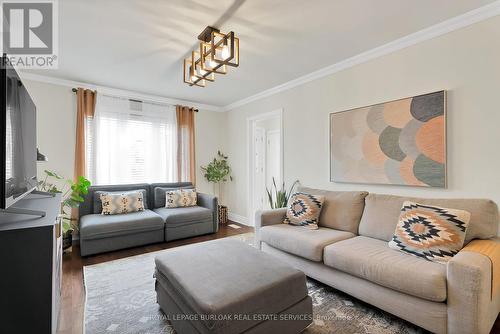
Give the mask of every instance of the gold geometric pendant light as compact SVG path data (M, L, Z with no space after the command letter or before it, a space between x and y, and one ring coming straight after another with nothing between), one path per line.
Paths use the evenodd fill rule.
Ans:
M183 81L191 86L205 87L207 81L215 81L215 74L226 74L228 66L235 67L239 67L239 40L232 31L227 34L221 33L219 29L207 26L204 30L198 37L200 41L199 50L192 51L190 58L184 59Z

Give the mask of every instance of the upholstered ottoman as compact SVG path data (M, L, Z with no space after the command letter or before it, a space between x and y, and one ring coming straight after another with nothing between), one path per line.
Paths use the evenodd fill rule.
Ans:
M156 257L156 283L157 301L178 334L191 333L299 333L312 322L312 302L307 292L305 275L300 271L238 240L226 238L218 240L179 247L165 251Z

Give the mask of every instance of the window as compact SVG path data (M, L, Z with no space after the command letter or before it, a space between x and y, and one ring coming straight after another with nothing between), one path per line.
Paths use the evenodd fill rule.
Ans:
M176 114L174 106L145 102L140 102L121 98L98 94L94 118L86 120L86 157L88 177L93 184L118 184L133 183L174 182L177 177L177 135Z

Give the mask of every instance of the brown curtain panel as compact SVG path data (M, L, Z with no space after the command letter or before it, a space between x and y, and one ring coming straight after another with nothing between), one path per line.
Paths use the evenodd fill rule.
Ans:
M96 92L88 89L78 88L77 91L77 111L76 134L75 156L74 175L75 182L79 176L87 176L86 172L85 141L85 121L87 117L93 117L95 112L96 96Z
M196 182L196 173L195 150L195 134L194 109L189 107L176 105L177 131L178 140L177 147L177 159L178 181L182 182L189 181L193 183L193 186Z

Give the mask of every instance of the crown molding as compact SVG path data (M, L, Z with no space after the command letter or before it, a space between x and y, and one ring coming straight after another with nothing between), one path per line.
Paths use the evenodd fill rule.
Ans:
M80 87L88 89L96 90L101 93L122 97L172 105L188 105L206 111L211 111L220 112L224 111L222 107L213 105L199 103L197 102L161 96L142 93L134 91L126 90L110 87L96 85L88 83L69 80L48 76L36 74L30 72L18 71L22 79L46 83L74 88L76 87Z
M249 103L290 89L309 82L341 71L397 51L419 43L454 31L485 20L495 16L500 15L500 0L491 3L447 20L375 48L323 68L261 92L234 102L223 107L223 111L230 111Z

